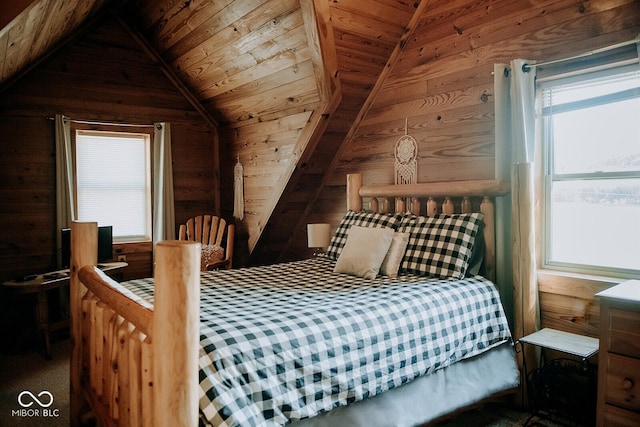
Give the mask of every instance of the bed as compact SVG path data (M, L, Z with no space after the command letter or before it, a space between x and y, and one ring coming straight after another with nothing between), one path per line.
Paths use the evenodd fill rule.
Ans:
M71 418L77 426L89 413L105 425L231 426L236 425L353 426L422 425L490 397L514 391L520 381L513 346L498 292L491 281L495 268L492 198L509 190L499 181L417 184L397 186L363 186L360 173L347 178L347 208L325 256L290 263L215 272L200 272L200 244L167 240L157 246L154 278L116 284L95 267L95 223L73 223L72 231L71 303L72 313ZM454 213L453 205L460 206L461 213Z

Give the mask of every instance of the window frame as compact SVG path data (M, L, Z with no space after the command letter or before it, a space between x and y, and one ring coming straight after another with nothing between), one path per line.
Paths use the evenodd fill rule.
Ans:
M554 164L554 149L553 132L551 118L552 114L572 111L634 99L640 99L640 88L634 88L611 94L597 96L583 100L573 101L551 107L540 107L539 111L541 123L542 183L543 202L542 217L542 233L541 258L542 268L564 272L598 275L604 275L612 277L629 278L639 277L640 270L616 267L558 261L551 258L552 233L551 216L553 183L558 182L572 182L594 180L605 180L640 179L640 170L607 172L601 171L573 173L555 173ZM586 71L569 77L548 78L536 85L539 99L543 99L545 89L569 83L573 81L584 81L595 77L620 75L637 69L637 65L633 66L623 66L609 68L605 71L593 72Z
M145 199L147 214L145 220L148 236L113 236L113 244L143 243L152 242L153 236L153 199L154 195L153 184L153 128L128 125L95 125L80 123L72 123L71 130L71 134L73 173L74 199L73 201L78 217L80 217L78 199L77 158L77 137L79 133L92 134L103 136L110 136L119 137L129 135L143 135L147 142L146 201Z

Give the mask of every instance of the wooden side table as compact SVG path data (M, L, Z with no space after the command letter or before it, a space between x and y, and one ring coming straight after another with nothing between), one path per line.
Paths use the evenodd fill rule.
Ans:
M69 274L69 269L64 269L36 275L28 280L11 280L3 282L2 285L9 289L14 293L19 294L36 294L35 315L35 319L38 331L41 333L43 342L43 350L46 359L51 359L50 336L50 332L70 326L68 318L58 322L51 322L49 314L49 303L48 299L49 291L69 285L70 281ZM117 273L129 265L125 262L111 262L109 263L102 263L97 266L110 275Z
M522 345L526 344L538 346L543 349L550 349L580 358L581 362L580 370L584 374L573 375L574 380L579 376L584 375L588 375L588 360L599 352L599 340L596 338L589 337L548 328L544 328L538 331L521 338L518 342ZM525 371L525 377L526 385L530 399L532 394L538 396L553 392L553 387L549 386L546 391L538 390L534 390L536 383L530 384L529 373L527 369L525 358L523 356L523 367ZM541 375L545 375L545 367L547 367L547 376L551 372L558 369L549 365L553 360L541 365L537 370ZM545 408L534 407L532 414L524 425L526 426L532 420L534 416L543 416L541 410ZM549 400L554 402L559 401L558 396L549 396ZM576 392L571 391L571 385L565 385L574 396ZM566 375L559 373L565 378L570 378L572 375ZM586 396L589 390L582 390ZM560 371L565 368L561 367Z

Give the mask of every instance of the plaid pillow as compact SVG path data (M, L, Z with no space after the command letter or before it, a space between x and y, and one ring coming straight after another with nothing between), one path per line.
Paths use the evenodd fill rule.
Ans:
M333 237L327 250L326 255L329 259L337 260L346 242L348 232L349 228L353 225L368 227L397 229L403 215L395 214L377 213L373 212L349 210L342 219Z
M399 231L411 233L401 268L402 272L419 274L441 278L451 277L460 279L465 277L469 264L476 235L482 223L483 215L479 213L469 214L439 215L432 217L417 217L405 218Z

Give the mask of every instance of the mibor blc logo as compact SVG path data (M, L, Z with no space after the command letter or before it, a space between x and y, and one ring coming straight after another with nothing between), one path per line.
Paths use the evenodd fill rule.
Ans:
M50 408L54 401L53 395L48 391L40 391L37 395L29 391L22 391L17 398L17 403L22 407L19 409L11 410L11 416L26 417L59 417L59 410L56 408Z

